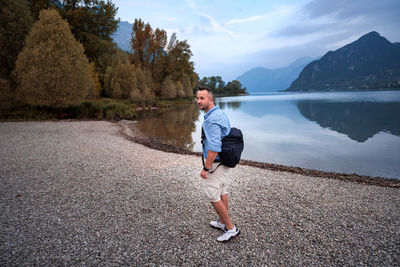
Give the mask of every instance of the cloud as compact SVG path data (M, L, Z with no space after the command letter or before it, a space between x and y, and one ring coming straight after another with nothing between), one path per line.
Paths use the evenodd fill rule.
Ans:
M190 0L186 0L187 5L195 11L201 18L205 18L206 19L202 21L207 23L202 23L196 27L192 27L198 30L198 32L203 33L224 33L229 35L230 37L235 38L239 38L239 35L236 34L230 30L221 23L217 21L214 17L206 13L201 11L201 9L194 1Z
M318 32L325 31L328 29L334 28L336 24L334 23L326 23L314 24L306 23L304 24L295 24L287 26L272 33L270 36L290 36L290 37L302 35L310 34Z
M393 30L393 25L400 25L400 18L399 14L400 6L400 1L396 0L382 0L376 1L354 0L338 0L334 1L328 0L313 0L301 8L297 13L298 21L277 30L270 35L273 36L285 36L292 37L298 35L318 33L322 31L328 31L332 30L345 29L351 32L352 30L361 31L372 31L374 26L387 25Z
M258 15L245 18L241 19L234 19L227 22L227 25L238 24L250 22L262 20L267 18L268 16L268 14L264 14L266 15Z
M260 15L256 15L244 18L238 19L232 19L227 22L226 25L240 24L258 21L264 20L268 20L271 21L277 19L277 20L283 17L289 16L295 10L295 6L287 5L280 5L273 10L267 13Z
M226 28L221 24L213 17L209 15L205 14L201 14L202 17L206 18L211 25L212 25L216 32L221 32L225 33L234 38L238 38L239 36Z
M291 44L288 42L280 47L262 50L257 52L248 54L236 59L241 64L245 64L254 67L260 66L272 69L287 66L297 59L303 57L310 57L314 58L321 57L330 50L334 50L356 40L367 32L362 33L349 36L347 32L338 32L332 33L328 33L323 37L319 36L314 39L298 44Z
M400 9L400 1L396 0L382 0L376 1L354 0L338 0L334 1L328 0L315 0L305 5L301 12L305 14L309 18L315 19L324 16L330 16L338 20L353 18L356 16L370 16L383 18L389 15L389 17L399 17L398 12Z
M268 52L269 60L273 60L277 63L290 55L293 56L315 56L318 52L321 56L330 50L335 50L355 40L365 34L372 31L376 31L390 40L400 40L400 33L397 28L400 24L400 16L397 14L400 9L400 1L396 0L365 1L363 0L339 0L335 1L327 0L313 0L299 9L295 15L295 19L288 24L271 32L264 37L264 39L281 43L280 48L275 50L266 50L260 53L266 55L266 51L272 51L282 56L281 60L272 53ZM293 50L289 47L298 47ZM285 46L285 44L291 44L291 46Z
M278 5L255 6L250 12L237 12L238 6L226 8L226 14L214 11L218 6L208 1L196 2L192 0L186 0L187 6L189 6L194 18L199 21L179 30L193 43L194 58L196 63L196 69L202 75L221 75L226 80L231 80L249 69L259 66L270 68L276 68L286 66L301 57L320 57L329 51L337 49L356 40L363 35L375 30L392 42L400 40L400 32L398 28L400 24L400 15L399 17L400 0L381 0L377 1L355 0L312 0L286 6ZM235 38L234 43L231 38Z

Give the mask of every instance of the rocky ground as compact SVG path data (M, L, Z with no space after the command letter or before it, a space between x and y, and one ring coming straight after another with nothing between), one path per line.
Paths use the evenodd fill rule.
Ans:
M398 266L400 261L400 190L393 183L371 185L344 179L333 179L315 175L259 168L242 164L231 171L230 214L242 234L229 243L217 243L216 238L222 233L208 226L209 221L216 218L211 205L204 200L201 188L201 160L199 156L170 153L152 149L131 141L137 135L126 124L97 121L0 123L0 266L41 265L215 265L308 265L340 266L345 265Z

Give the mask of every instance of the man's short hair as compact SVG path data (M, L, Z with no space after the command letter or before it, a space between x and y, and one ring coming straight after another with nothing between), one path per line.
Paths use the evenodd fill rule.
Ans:
M207 90L207 92L212 94L212 92L211 88L204 86L198 86L197 89L199 91Z

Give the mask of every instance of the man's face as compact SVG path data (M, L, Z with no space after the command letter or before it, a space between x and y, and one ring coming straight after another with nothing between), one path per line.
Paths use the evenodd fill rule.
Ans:
M210 104L210 97L207 91L208 90L202 90L197 92L197 102L199 109L204 111L208 110L208 108Z

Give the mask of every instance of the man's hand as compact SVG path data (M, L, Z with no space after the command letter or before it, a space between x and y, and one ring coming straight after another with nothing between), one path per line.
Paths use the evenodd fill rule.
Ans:
M206 160L205 167L210 166L208 169L211 169L212 167L212 165L215 159L218 154L218 152L213 152L215 151L208 150L208 156ZM207 179L207 174L210 172L208 172L203 169L200 174L200 175L203 179Z
M200 174L200 175L203 179L207 179L207 176L208 172L203 169Z

